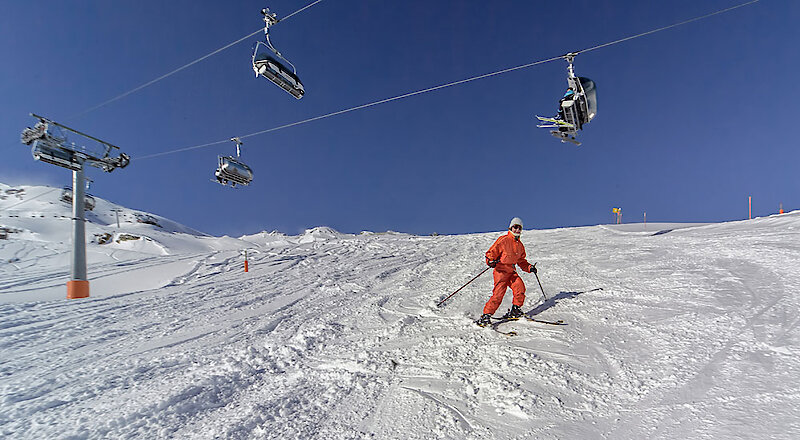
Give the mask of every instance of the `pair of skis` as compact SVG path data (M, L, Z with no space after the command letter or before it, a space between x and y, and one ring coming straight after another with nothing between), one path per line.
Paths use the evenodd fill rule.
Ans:
M575 144L576 146L580 146L582 142L577 141L575 136L576 132L576 128L574 124L565 121L560 119L536 116L538 120L544 123L537 125L537 127L544 128L559 128L559 130L551 131L551 135L558 138L563 142L569 142ZM566 128L568 131L561 131L560 128Z
M563 127L575 129L575 125L566 121L559 119L546 117L536 116L539 121L546 123L547 124L540 124L536 127L543 128L556 128Z
M520 318L492 318L494 321L488 327L497 332L504 335L509 336L516 336L519 334L515 331L505 331L498 329L499 325L509 322L517 321L521 319L527 320L533 322L544 324L560 326L563 325L568 325L562 321L564 320L551 321L538 319L524 315Z

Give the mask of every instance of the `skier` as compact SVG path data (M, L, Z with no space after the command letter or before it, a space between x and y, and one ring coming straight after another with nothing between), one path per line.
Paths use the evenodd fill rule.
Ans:
M491 297L485 305L483 311L483 315L476 323L482 327L490 324L492 316L500 305L508 287L511 287L513 294L512 308L504 315L503 319L509 318L513 319L522 317L523 313L521 309L525 299L525 286L515 269L515 265L519 265L522 270L529 273L537 273L536 268L526 260L526 250L520 239L523 223L520 218L516 217L511 220L508 233L498 238L486 253L486 264L493 269L494 286Z
M557 114L554 119L560 120L564 120L564 105L563 105L565 101L575 101L575 93L573 89L569 88L565 93L563 97L559 101L559 106ZM570 104L566 105L569 106Z

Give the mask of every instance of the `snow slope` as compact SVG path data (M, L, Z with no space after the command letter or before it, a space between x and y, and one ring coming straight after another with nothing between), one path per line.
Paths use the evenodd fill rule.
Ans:
M500 233L423 237L397 233L341 234L328 228L315 228L297 237L268 232L234 239L144 230L167 254L90 245L94 257L89 268L93 297L83 300L63 300L68 269L63 266L64 245L20 233L0 242L0 256L5 262L0 277L0 436L11 438L213 438L566 439L708 439L800 439L800 316L800 269L800 212L747 221L705 225L624 225L525 231L522 237L549 299L545 302L533 275L521 274L529 289L525 310L541 319L563 319L568 325L559 327L523 321L500 326L519 333L514 338L473 325L491 288L491 275L485 274L438 309L435 304L483 269L483 253ZM41 219L20 219L17 228L35 231ZM240 250L250 248L250 272L243 273ZM142 277L160 278L156 287L141 288ZM510 307L510 293L499 311ZM103 278L115 281L100 290Z
M173 281L175 274L191 272L204 258L224 260L238 255L239 250L247 247L247 243L237 239L211 237L157 215L125 208L96 197L95 209L86 212L87 257L92 285L92 296L100 297L161 287ZM38 300L64 298L64 286L70 275L72 219L71 205L62 200L62 188L27 186L11 187L0 183L0 227L11 231L8 240L0 240L0 261L5 262L0 268L0 302L27 301L33 293ZM212 251L228 251L207 256ZM107 239L107 244L98 244Z

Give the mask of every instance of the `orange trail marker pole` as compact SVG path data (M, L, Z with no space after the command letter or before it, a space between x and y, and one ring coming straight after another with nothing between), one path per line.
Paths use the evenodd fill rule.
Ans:
M749 196L748 199L749 211L748 218L751 219L752 219L752 196Z
M248 263L247 253L247 250L245 250L244 270L246 272L250 271L249 270Z

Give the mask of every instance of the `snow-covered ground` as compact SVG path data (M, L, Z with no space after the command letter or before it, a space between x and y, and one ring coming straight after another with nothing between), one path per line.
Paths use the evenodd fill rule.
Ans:
M473 325L492 287L488 272L439 308L435 304L485 268L483 254L500 233L426 237L395 233L344 234L318 227L296 237L266 232L238 238L206 236L149 213L161 226L135 222L135 212L99 199L86 230L89 238L111 233L112 243L88 245L91 299L64 300L69 272L70 207L58 201L61 189L0 186L0 224L13 230L0 246L0 438L119 438L512 439L800 439L800 268L800 212L738 222L704 225L624 225L525 231L522 237L549 299L544 302L535 277L522 273L529 290L524 310L540 319L565 321L565 327L522 321L500 325L500 329L517 331L515 338ZM243 250L249 249L249 273L243 272ZM498 314L511 306L510 292ZM121 208L119 229L112 210ZM125 234L140 238L116 241Z

